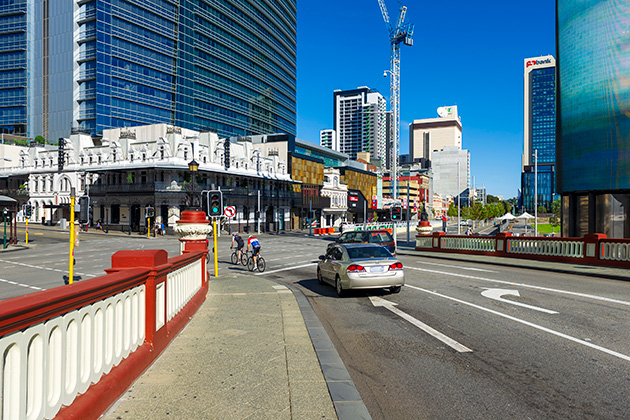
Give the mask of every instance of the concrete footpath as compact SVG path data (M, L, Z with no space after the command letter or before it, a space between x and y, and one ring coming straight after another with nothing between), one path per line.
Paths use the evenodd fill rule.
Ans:
M107 420L120 419L215 419L219 420L242 419L371 419L342 362L307 300L301 292L291 290L280 284L249 273L210 278L208 298L180 335L174 340L161 356L102 418Z

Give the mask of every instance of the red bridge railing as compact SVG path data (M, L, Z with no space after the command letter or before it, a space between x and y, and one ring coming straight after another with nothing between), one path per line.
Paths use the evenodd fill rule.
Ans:
M630 267L630 239L608 239L604 234L589 234L581 238L543 237L515 237L508 233L499 233L495 236L482 236L446 235L441 232L435 232L430 235L416 235L416 250L450 253L461 253L560 262L564 262L617 267Z
M138 251L119 251L112 256L112 266L104 276L2 301L0 309L0 379L4 385L0 388L1 419L23 419L66 418L97 419L158 356L181 330L204 301L208 288L205 250L187 251L180 255L169 259L165 250L142 250Z

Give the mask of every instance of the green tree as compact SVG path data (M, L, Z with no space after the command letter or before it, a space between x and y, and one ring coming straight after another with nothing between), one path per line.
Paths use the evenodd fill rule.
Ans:
M451 203L447 212L447 215L450 217L457 217L458 212L457 209L457 208L454 203Z
M44 137L40 135L39 135L35 137L34 142L37 144L46 144L46 141Z

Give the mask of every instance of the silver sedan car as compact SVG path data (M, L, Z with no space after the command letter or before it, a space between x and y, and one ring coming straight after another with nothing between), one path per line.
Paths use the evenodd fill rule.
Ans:
M334 286L339 296L343 295L346 290L355 289L389 288L391 293L399 293L405 281L403 266L387 249L382 246L374 244L338 244L329 248L325 255L321 255L317 268L317 276L319 284L328 283Z

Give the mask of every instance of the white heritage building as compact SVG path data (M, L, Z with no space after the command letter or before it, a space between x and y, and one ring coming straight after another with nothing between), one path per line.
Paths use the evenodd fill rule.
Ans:
M146 225L144 207L153 206L156 211L156 222L171 226L179 219L180 211L187 208L185 200L193 190L198 193L204 190L221 189L226 191L225 197L232 191L242 191L250 210L242 212L242 222L254 225L259 216L265 224L278 223L278 213L288 219L290 205L265 206L265 197L272 195L272 191L290 191L292 182L287 170L287 162L272 154L261 153L262 147L249 141L220 140L215 132L198 132L164 124L153 125L105 130L101 139L77 132L65 140L63 150L56 146L21 147L18 164L0 169L0 177L29 177L26 186L33 210L31 221L56 224L61 218L70 219L70 189L75 188L77 198L85 194L91 197L93 221L100 219L111 228L130 229L136 230ZM200 165L193 179L188 165L193 159ZM58 167L60 152L64 160L63 170Z

